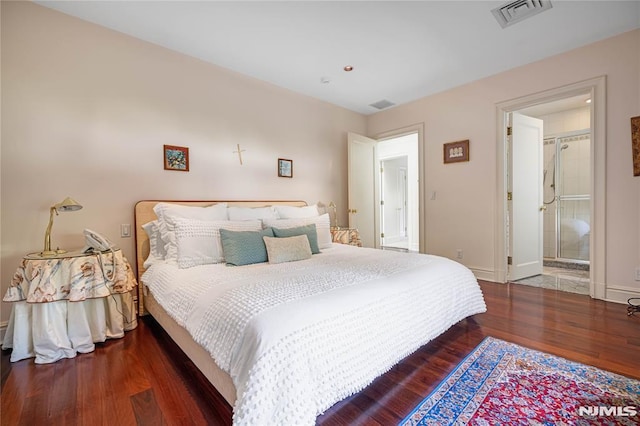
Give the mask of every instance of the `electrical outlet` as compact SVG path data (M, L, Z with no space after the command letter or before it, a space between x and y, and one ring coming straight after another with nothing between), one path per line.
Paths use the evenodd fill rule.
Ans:
M640 267L636 267L635 272L635 279L636 281L640 281Z
M463 259L463 250L461 249L457 249L457 259Z
M131 225L129 224L121 224L121 230L120 234L122 238L126 238L131 237Z

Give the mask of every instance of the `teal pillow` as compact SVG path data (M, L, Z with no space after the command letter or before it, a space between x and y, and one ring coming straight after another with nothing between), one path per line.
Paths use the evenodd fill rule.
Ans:
M220 229L221 240L225 261L227 265L241 266L250 264L267 262L268 258L263 236L273 237L274 234L271 228L267 228L261 231L233 231Z
M301 235L307 235L307 236L312 253L315 254L320 253L317 234L316 225L312 223L308 225L290 228L273 228L273 232L275 237L289 237Z

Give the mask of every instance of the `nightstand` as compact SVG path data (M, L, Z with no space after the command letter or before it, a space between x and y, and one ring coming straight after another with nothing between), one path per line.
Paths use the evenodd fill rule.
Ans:
M362 247L362 242L361 242L358 229L354 228L331 227L332 242L336 243L352 245L353 246Z
M24 256L2 301L14 303L3 343L3 349L12 348L11 362L35 356L35 363L51 363L63 358L74 358L78 352L83 353L94 351L94 343L124 336L124 332L135 328L137 324L134 297L137 283L129 264L119 248L108 252L84 253L79 250L45 257L36 252Z

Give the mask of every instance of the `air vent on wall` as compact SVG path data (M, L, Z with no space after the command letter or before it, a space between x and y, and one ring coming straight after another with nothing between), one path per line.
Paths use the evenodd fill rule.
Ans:
M552 6L550 0L517 0L505 4L492 10L492 12L499 24L504 28L551 8Z
M381 110L395 105L395 103L385 99L384 99L371 104L369 105L379 110Z

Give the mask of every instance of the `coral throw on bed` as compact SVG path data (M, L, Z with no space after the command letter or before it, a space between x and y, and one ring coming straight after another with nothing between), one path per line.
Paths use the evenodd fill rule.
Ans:
M635 380L545 353L529 349L488 336L456 368L410 415L401 422L402 426L415 425L629 425L640 425L640 381Z

